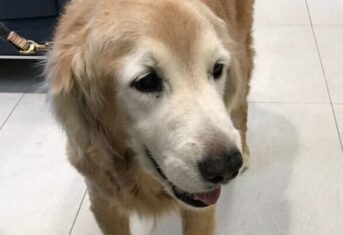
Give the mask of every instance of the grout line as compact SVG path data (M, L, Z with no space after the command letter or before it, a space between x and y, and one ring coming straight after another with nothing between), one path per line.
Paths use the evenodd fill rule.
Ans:
M12 115L19 104L25 96L30 90L34 85L34 83L37 79L38 78L33 78L28 86L25 90L22 95L12 109L9 114L4 121L0 127L0 131L1 131L3 127L4 127L11 116Z
M305 0L306 5L308 13L309 18L311 23L312 32L314 37L315 42L317 51L319 58L321 66L322 73L325 81L326 87L328 94L330 102L333 115L335 122L337 132L341 147L342 153L343 151L343 144L340 131L338 125L338 123L331 95L330 90L328 84L327 78L324 67L322 58L320 52L318 42L316 36L315 30L313 25L311 16L307 0Z
M320 103L312 102L290 102L274 101L248 101L248 103L253 104L282 104L299 105L331 105L331 103L324 102Z
M76 214L72 224L69 231L68 235L71 235L73 231L77 219L82 206L86 195L87 193L87 189L86 189L83 195L80 203Z
M342 27L343 25L343 24L331 24L327 23L327 24L322 23L320 24L312 24L315 26L319 26L319 27L323 26L328 27L328 26L337 27Z
M5 125L9 119L10 117L13 113L21 101L25 95L25 94L24 92L12 109L6 118L3 123L0 127L0 130L2 130L2 129Z
M27 93L31 88L33 85L33 79L30 84L25 90L22 95L12 109L8 115L3 123L0 127L0 131L1 131L3 127L4 127L9 119L12 115L19 104Z

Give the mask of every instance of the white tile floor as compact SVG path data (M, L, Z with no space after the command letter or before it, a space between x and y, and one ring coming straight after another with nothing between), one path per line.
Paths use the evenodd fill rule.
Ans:
M250 99L249 140L251 148L251 168L243 175L226 187L219 203L218 219L219 235L343 235L343 154L340 133L343 139L343 4L341 0L256 0L256 20L255 31L257 55L256 66ZM32 93L33 76L34 70L15 70L16 63L0 60L0 235L25 235L29 234L60 235L99 235L100 232L89 210L89 202L83 180L67 162L64 150L64 136L51 117L45 101L45 94ZM148 231L153 226L151 221L140 222L134 219L133 226L134 235L148 234L159 235L180 235L180 222L176 216L169 216L162 219L152 233ZM20 62L26 69L30 65L26 62Z

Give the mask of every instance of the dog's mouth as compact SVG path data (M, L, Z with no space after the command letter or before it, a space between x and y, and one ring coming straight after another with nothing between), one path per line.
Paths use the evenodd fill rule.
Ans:
M172 189L174 193L174 194L177 198L185 203L194 207L199 207L199 208L203 207L207 207L211 205L214 205L218 200L220 195L221 189L220 185L213 190L208 192L200 193L190 193L183 191L182 191L174 186Z
M190 206L201 208L203 207L207 207L215 204L218 200L220 196L221 188L222 187L218 186L211 190L207 192L197 193L191 193L181 190L168 179L152 156L149 150L146 148L145 150L147 155L150 159L159 175L166 181L171 188L176 198Z

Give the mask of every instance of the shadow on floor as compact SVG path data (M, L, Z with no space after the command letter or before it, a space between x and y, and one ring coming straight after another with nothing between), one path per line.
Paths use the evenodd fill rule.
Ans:
M271 112L264 104L250 104L249 130L248 134L251 153L250 160L250 168L242 175L228 185L224 193L221 201L218 207L218 219L219 235L231 234L240 235L254 234L265 235L286 235L290 234L292 224L291 217L291 206L287 194L291 179L292 174L292 170L298 147L298 136L295 127L283 116L278 113Z
M0 60L0 93L44 93L44 91L40 88L43 82L42 69L41 61L37 60Z

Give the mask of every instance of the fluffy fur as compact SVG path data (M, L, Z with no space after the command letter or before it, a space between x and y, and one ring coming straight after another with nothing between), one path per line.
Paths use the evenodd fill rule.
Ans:
M58 120L65 129L68 139L68 154L70 162L85 177L95 217L104 234L130 235L129 217L134 211L140 215L157 217L172 210L177 210L182 218L184 235L215 235L215 210L213 206L203 210L195 210L177 200L166 183L157 172L144 150L144 146L148 146L154 158L170 181L186 192L200 192L208 190L208 185L202 180L196 165L205 155L232 146L241 150L247 167L248 147L246 142L247 120L247 99L250 77L253 66L253 55L251 31L252 23L253 0L104 0L73 0L68 6L56 30L53 49L47 61L46 72L52 105ZM158 68L164 76L165 88L161 94L144 94L129 86L133 81L146 73L146 67ZM225 65L225 72L220 80L214 81L209 74L213 66L218 60Z

